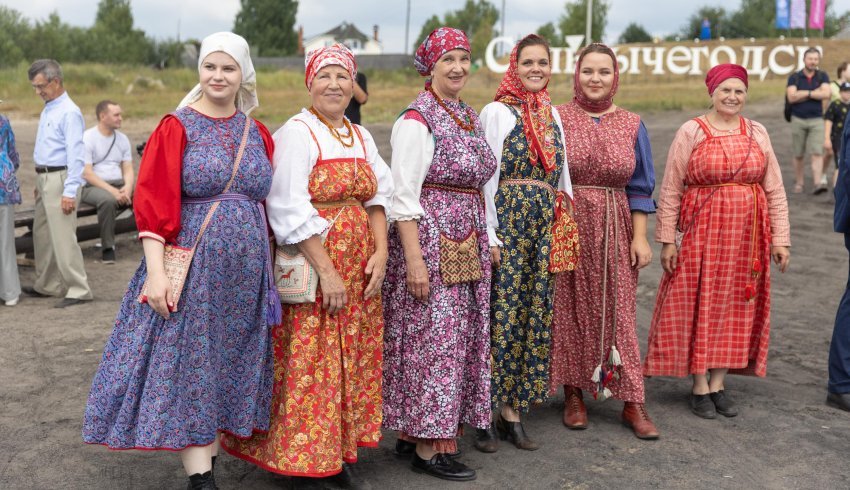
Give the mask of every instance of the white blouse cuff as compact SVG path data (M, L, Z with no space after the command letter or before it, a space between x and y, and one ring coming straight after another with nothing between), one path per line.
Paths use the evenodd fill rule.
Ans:
M321 235L330 225L329 221L319 216L313 216L306 222L297 228L283 240L283 243L289 245L299 243L315 235Z
M391 200L387 196L377 195L371 199L363 203L364 209L372 206L382 206L386 212L389 208Z
M488 239L490 247L497 246L501 247L505 244L498 238L496 234L496 230L492 227L487 226L487 231Z

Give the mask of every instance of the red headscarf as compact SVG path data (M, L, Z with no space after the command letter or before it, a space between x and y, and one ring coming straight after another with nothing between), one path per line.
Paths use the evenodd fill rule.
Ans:
M440 27L431 32L416 50L414 57L414 65L419 74L423 76L430 77L432 71L436 63L442 55L449 51L456 49L462 49L468 52L471 52L470 42L464 32L458 29L449 27ZM426 87L430 85L430 78L426 83Z
M518 75L518 44L513 48L510 58L510 64L493 100L509 104L521 106L524 132L530 148L530 156L532 165L540 162L547 173L553 170L556 165L556 150L554 142L554 136L550 129L553 121L551 101L547 88L548 82L538 93L529 92L524 86ZM535 34L530 34L520 41L527 39L543 39Z
M716 88L724 81L730 78L737 78L743 81L743 82L748 89L748 76L747 71L743 66L730 63L716 65L708 71L705 81L709 95L712 95Z
M615 53L608 46L601 43L591 43L582 50L576 63L574 77L574 94L573 101L580 107L586 111L592 113L600 113L610 108L613 103L613 98L617 91L619 82L619 68ZM614 70L614 79L609 93L603 98L599 100L592 100L587 97L580 84L580 77L581 63L585 55L589 53L591 49L601 54L607 54L612 58Z
M344 44L336 43L331 46L315 49L306 54L305 59L305 83L309 91L316 75L322 68L332 65L337 65L341 66L348 71L351 76L352 80L355 80L357 69L357 64L353 54Z

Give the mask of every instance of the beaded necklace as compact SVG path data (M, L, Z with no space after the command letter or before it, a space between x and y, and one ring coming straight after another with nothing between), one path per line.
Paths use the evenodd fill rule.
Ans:
M466 115L469 122L465 122L453 112L439 95L435 92L431 86L428 86L427 89L434 97L439 105L448 113L457 125L465 131L469 132L473 132L474 128L474 124L471 122L471 118L468 113ZM458 99L461 105L463 104L462 100ZM466 106L466 111L468 111L470 107Z
M348 120L343 117L343 125L348 131L348 135L344 136L326 119L312 106L308 110L316 117L327 127L333 137L343 145L343 147L350 148L354 147L354 132L352 127ZM344 138L349 140L347 143Z

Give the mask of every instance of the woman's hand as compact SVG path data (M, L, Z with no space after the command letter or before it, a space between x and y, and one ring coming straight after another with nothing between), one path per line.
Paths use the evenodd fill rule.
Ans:
M675 244L671 243L664 243L661 252L660 258L662 267L665 272L672 274L675 272L678 255L678 250Z
M499 246L490 246L491 265L496 268L499 268L501 263L501 254Z
M788 247L782 246L772 246L771 251L771 255L774 261L779 266L781 274L785 272L788 266L790 259L790 252Z
M642 269L650 263L652 258L652 250L646 238L642 236L635 236L631 243L630 252L631 266L638 269Z
M423 258L420 256L415 258L407 260L407 273L406 280L408 291L419 301L427 302L429 297L430 292L428 271Z
M319 283L322 293L322 307L327 310L329 314L334 314L343 308L347 302L347 295L344 283L340 275L334 268L331 268L324 272L319 271Z
M169 318L170 312L174 310L174 304L172 287L168 278L164 271L148 271L147 284L147 302L153 310L165 319Z
M386 250L377 250L369 259L364 272L369 276L369 281L364 291L364 298L368 299L378 294L380 291L385 277L388 254Z

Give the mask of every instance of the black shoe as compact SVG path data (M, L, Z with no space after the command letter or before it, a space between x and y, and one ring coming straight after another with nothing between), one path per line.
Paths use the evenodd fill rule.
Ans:
M487 429L476 429L476 433L474 447L478 450L485 453L497 453L499 436L494 423L492 421Z
M110 248L106 249L103 249L102 254L102 263L107 264L114 264L116 260L115 256L115 252L114 248Z
M60 302L55 305L54 304L54 308L64 308L75 305L85 303L92 300L87 300L75 298L63 298Z
M396 443L394 453L399 456L410 456L415 452L416 444L411 442L400 439L398 439Z
M690 403L691 411L696 415L702 418L709 419L715 419L717 411L711 397L707 394L700 395L692 394L690 396Z
M828 191L828 185L824 184L819 184L821 185L816 186L813 191L813 195L818 195L824 193Z
M186 490L218 490L212 471L208 471L202 474L198 473L189 476L189 482Z
M539 449L539 445L534 441L528 437L521 422L508 422L499 414L495 424L497 430L502 440L507 440L515 445L519 449L533 451Z
M51 295L44 294L36 290L32 287L22 287L22 292L28 295L28 296L45 298L43 297L48 297Z
M826 401L827 405L846 411L850 411L850 393L837 393L829 392Z
M709 395L715 407L716 412L726 417L733 417L738 415L738 410L733 400L727 396L723 390L719 390L719 391L711 393Z
M476 471L442 453L437 453L429 460L424 460L414 453L412 460L412 470L419 473L424 473L441 479L453 481L470 481L476 479Z

